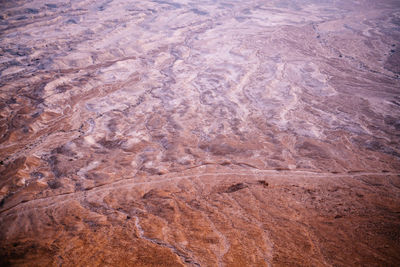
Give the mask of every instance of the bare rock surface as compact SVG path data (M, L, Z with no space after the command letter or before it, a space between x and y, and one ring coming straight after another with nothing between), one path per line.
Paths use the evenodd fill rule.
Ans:
M394 0L326 1L251 0L247 1L211 0L198 1L174 0L135 1L121 0L93 1L17 1L0 1L0 264L7 266L400 266L400 3Z

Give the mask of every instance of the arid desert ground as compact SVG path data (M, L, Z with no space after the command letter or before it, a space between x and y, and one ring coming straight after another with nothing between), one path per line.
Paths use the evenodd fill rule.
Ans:
M14 1L0 0L0 266L238 266L400 266L400 2L396 0L128 0Z

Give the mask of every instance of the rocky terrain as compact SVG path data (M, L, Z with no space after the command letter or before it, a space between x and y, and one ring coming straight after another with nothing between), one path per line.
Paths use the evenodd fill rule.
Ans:
M213 0L175 0L131 1L127 0L11 1L1 0L0 5L0 266L353 266L400 266L400 3L396 0L269 0Z

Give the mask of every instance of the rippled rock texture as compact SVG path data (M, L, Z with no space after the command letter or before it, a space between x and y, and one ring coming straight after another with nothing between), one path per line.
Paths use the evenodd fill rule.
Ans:
M396 0L338 0L204 1L178 0L130 1L126 0L32 1L0 1L0 201L0 264L15 266L400 266L400 3Z

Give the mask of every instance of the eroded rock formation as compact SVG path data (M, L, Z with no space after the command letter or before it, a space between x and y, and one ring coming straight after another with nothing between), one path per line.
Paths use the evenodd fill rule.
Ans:
M400 6L397 0L317 1L252 0L246 1L136 1L120 0L98 1L19 1L0 1L0 72L0 264L16 266L398 266L400 262L400 108Z

